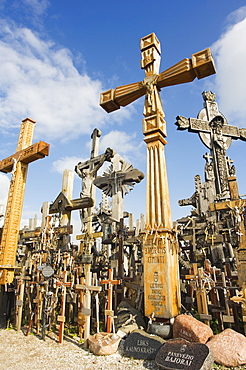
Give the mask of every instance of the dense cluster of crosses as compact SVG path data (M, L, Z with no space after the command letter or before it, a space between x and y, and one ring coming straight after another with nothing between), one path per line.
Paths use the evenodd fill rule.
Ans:
M143 214L134 226L133 215L124 211L124 197L145 175L125 161L111 147L99 155L100 130L95 129L92 134L92 148L89 160L75 165L75 172L82 180L81 196L72 200L73 174L70 170L64 172L61 191L52 203L43 203L41 227L37 227L35 220L31 220L29 227L19 231L20 219L28 163L48 155L49 145L42 142L31 145L34 121L27 119L23 121L16 153L12 156L0 162L0 171L12 173L9 196L0 246L0 327L14 321L18 331L24 321L28 322L26 334L33 328L44 338L46 329L55 326L59 329L59 343L63 342L64 330L67 324L78 328L78 335L86 341L91 332L112 331L119 303L125 299L148 320L168 321L183 311L197 315L209 325L212 319L217 319L220 330L233 325L236 330L240 330L239 316L246 317L244 304L246 286L245 203L238 191L235 167L226 152L233 138L246 140L246 130L229 125L225 117L220 113L213 92L203 92L204 106L196 119L177 116L178 129L197 133L210 152L205 154L205 183L197 174L195 178L195 193L189 198L178 201L181 206L193 205L191 214L173 223L171 218L164 151L166 133L164 115L159 92L162 87L191 81L215 73L213 62L209 49L197 53L159 74L160 54L160 43L153 33L141 39L142 65L146 75L144 81L123 86L101 94L101 106L108 112L118 109L145 95L143 130L148 153L147 194L146 221ZM79 209L81 221L81 235L76 236L79 245L71 243L71 213ZM99 208L96 208L96 187L102 190L102 198ZM106 163L110 164L102 176L98 176L98 170Z

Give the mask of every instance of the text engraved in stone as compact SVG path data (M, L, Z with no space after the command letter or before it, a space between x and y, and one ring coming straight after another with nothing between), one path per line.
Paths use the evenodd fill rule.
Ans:
M169 351L165 359L165 361L170 362L187 366L191 366L192 362L194 358L194 356L187 354L173 352Z

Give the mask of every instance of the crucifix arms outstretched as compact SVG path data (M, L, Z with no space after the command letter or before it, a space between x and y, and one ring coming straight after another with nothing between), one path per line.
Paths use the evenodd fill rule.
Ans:
M100 105L105 111L109 113L118 109L131 103L140 97L145 95L149 96L149 89L154 85L159 90L164 87L191 82L196 78L200 79L216 73L214 64L211 52L209 48L194 54L192 54L191 58L186 58L159 74L160 54L160 44L154 33L141 39L141 51L142 53L141 68L145 70L146 78L142 81L118 87L115 90L111 89L105 92L101 93L100 100Z

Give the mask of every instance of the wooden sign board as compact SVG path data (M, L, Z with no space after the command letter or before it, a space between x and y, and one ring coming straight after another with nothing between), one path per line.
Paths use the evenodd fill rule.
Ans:
M153 238L148 237L144 246L144 282L145 304L145 316L148 316L154 313L154 317L167 318L171 318L176 316L179 314L178 303L180 301L179 294L179 276L175 276L178 270L178 261L175 247L175 243L171 248L166 249L166 244L170 247L171 241L165 236L161 238L155 238L153 235Z

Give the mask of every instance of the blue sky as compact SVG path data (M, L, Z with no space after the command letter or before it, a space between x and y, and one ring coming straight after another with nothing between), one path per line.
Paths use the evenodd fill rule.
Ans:
M90 152L90 136L95 126L102 131L100 153L109 145L135 167L146 174L146 148L143 141L142 124L143 98L124 108L110 114L105 113L99 105L100 92L122 85L143 80L144 74L140 67L141 57L139 47L140 38L155 32L161 43L162 57L160 72L192 54L208 47L212 49L217 71L216 75L187 84L164 88L161 93L167 124L168 143L165 148L173 220L189 214L189 207L178 207L178 200L192 195L194 191L194 176L199 173L203 179L205 147L196 134L178 131L174 124L177 114L194 118L203 107L202 92L209 89L216 94L220 110L232 125L246 128L246 50L245 46L246 32L246 8L245 1L236 0L176 1L155 0L151 2L134 0L116 1L50 0L0 0L0 160L15 152L21 119L29 117L36 121L34 142L42 140L51 144L49 157L29 165L23 213L22 227L37 213L41 220L40 208L44 201L54 201L61 190L62 173L65 168L73 170L76 164L89 158ZM245 156L246 142L234 141L228 152L236 167L240 194L246 194ZM145 212L145 183L143 180L125 199L125 210L134 213L135 219ZM10 175L0 174L0 204L6 204ZM81 181L75 173L74 182L74 199L79 197ZM79 229L78 211L73 216L76 233ZM96 198L100 202L100 193Z

